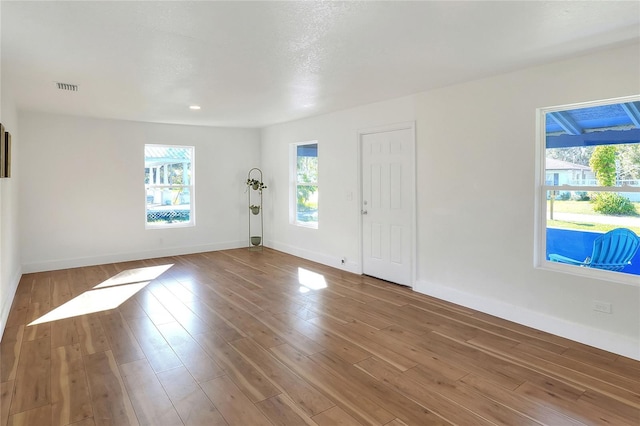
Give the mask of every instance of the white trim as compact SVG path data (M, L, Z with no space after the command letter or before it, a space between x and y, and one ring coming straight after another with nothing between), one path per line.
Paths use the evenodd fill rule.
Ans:
M2 294L2 300L3 300L0 313L0 340L2 339L6 326L12 304L20 281L22 276L22 268L18 268L18 269L12 278L9 287L8 292Z
M313 251L304 249L286 244L277 242L266 242L265 246L273 249L282 252L331 267L337 269L360 275L362 274L361 265L355 262L347 261L344 265L341 263L342 259L341 257L336 257Z
M636 286L640 286L635 275L560 264L548 261L546 251L547 210L546 191L625 192L635 193L640 192L640 188L627 186L615 187L581 186L564 185L560 186L550 186L545 184L546 148L546 114L551 112L564 111L576 109L638 101L640 99L640 95L633 95L624 97L548 107L536 108L536 144L534 200L536 215L534 219L534 267L536 268L586 277Z
M615 186L611 187L605 186L583 186L563 185L559 186L549 185L542 185L543 193L547 191L578 192L596 192L633 193L640 192L640 187L628 186Z
M607 351L635 359L640 361L640 341L630 337L613 333L537 312L521 306L517 306L453 289L452 288L421 280L416 282L415 291L507 320Z
M415 131L415 121L408 121L406 122L402 122L372 127L363 128L358 130L358 140L360 140L360 136L365 135L379 133L390 132L400 130L411 130Z
M146 147L174 148L181 149L191 149L191 158L189 162L191 169L191 174L188 185L154 184L144 184L144 194L143 201L145 230L182 228L191 227L196 227L195 178L195 146L191 145L146 144L145 144L144 143L143 162L143 167L146 156ZM190 218L188 222L164 223L147 222L148 215L146 198L148 187L159 188L175 188L177 187L188 188L189 192L189 216ZM152 174L150 169L150 175Z
M543 138L546 134L546 115L542 112L542 108L537 108L536 113L535 167L534 196L534 212L538 212L534 216L534 267L540 266L546 259L546 210L547 206L546 199L542 184L546 175L545 164L546 151L544 142L542 143ZM544 216L545 220L541 220Z
M560 272L572 275L618 283L628 285L635 287L640 287L639 279L637 275L612 271L603 270L594 268L588 268L574 265L564 264L558 262L554 262L543 259L540 265L536 265L536 269Z
M361 212L363 203L362 182L362 139L365 135L403 130L410 130L412 135L411 154L413 160L411 164L412 168L411 173L413 178L412 181L413 188L411 192L412 196L411 204L412 206L411 217L411 270L410 287L414 289L417 275L417 241L416 237L417 223L417 187L416 130L416 126L415 121L409 121L367 128L359 129L357 133L358 177L357 175L358 195L358 207L359 225L358 230L359 242L358 249L359 251L358 256L360 263L360 273L362 273L362 265L364 264L363 239L363 220Z
M311 141L289 143L289 224L310 229L318 229L320 221L320 167L320 145L318 140L309 140ZM316 143L317 147L318 171L317 181L300 184L297 181L297 146L311 145ZM317 187L318 201L318 217L317 221L313 223L299 222L297 219L297 189L299 185L308 185Z
M640 95L630 95L628 96L591 101L582 102L570 104L559 105L547 107L538 108L538 111L551 112L565 111L570 110L593 107L598 106L608 105L620 103L635 102L640 100ZM546 134L546 128L545 131Z
M290 225L299 227L317 230L319 227L319 223L317 222L310 223L302 222L298 222L297 220L293 222L295 223L290 223Z
M190 222L177 222L173 223L165 222L161 222L157 223L153 222L147 222L145 217L145 230L171 229L180 228L184 228L195 227L195 217L194 210L190 209Z
M243 240L241 241L233 241L194 246L178 247L123 253L116 253L96 256L75 258L60 260L51 260L39 262L23 264L22 267L24 273L29 273L55 270L112 263L181 255L223 250L247 247L247 242Z

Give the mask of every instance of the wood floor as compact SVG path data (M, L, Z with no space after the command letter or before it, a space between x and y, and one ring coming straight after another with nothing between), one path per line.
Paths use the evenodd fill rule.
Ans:
M640 362L599 350L412 292L408 289L367 277L357 276L267 249L261 252L242 249L23 275L0 346L0 425L245 425L476 425L640 425ZM132 296L115 308L76 316L64 311L58 320L28 325L61 305L84 309L104 304L117 295ZM172 267L146 285L150 273L169 263Z

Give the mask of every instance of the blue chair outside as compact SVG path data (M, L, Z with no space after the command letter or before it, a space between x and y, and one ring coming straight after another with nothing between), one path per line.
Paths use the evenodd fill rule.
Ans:
M592 254L583 261L573 259L557 254L549 254L549 260L551 261L585 267L601 269L612 271L621 271L624 267L628 265L640 246L640 239L635 233L628 229L624 228L617 228L602 235L594 241Z

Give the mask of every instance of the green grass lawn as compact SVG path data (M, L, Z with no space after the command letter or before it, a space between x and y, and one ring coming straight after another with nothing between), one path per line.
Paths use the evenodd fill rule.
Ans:
M553 220L547 220L547 227L554 228L567 229L571 229L587 231L600 232L606 232L620 227L620 225L608 224L592 223L580 222L576 222ZM630 226L624 226L639 235L640 235L640 227Z
M572 229L599 232L606 232L621 226L614 224L591 223L587 220L583 221L573 221L547 220L547 226L555 228ZM554 212L561 213L570 213L599 216L606 216L593 211L593 205L590 201L558 200L554 200ZM640 227L636 226L625 226L639 235L640 235ZM640 203L635 201L634 206L637 212L640 214ZM550 201L547 201L547 212L550 208Z
M588 201L579 201L569 200L565 201L559 200L554 200L554 212L561 212L581 214L602 215L593 210L593 204ZM636 211L640 216L640 202L633 202ZM547 210L549 210L551 201L547 200Z
M581 214L598 214L593 209L593 204L588 201L580 201L566 200L568 201L555 200L553 204L554 208L554 212L572 213ZM547 210L549 210L551 202L547 199Z

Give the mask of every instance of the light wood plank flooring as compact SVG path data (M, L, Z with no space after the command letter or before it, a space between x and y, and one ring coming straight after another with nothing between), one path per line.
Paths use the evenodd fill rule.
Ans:
M555 425L640 425L640 362L612 354L432 298L380 280L354 275L274 251L240 249L23 275L0 346L0 426L9 425L305 425ZM93 313L62 312L57 320L29 325L59 306L104 309ZM168 264L174 265L156 278L149 274ZM113 305L104 304L113 298L123 297Z

